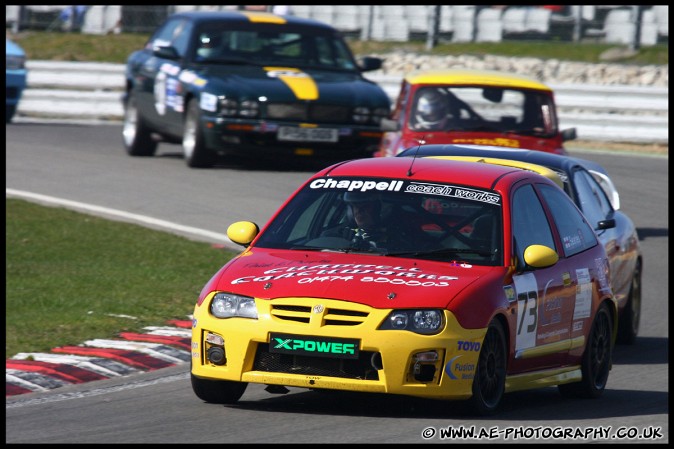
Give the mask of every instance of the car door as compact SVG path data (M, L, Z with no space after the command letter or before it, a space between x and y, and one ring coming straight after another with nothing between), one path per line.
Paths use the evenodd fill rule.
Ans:
M629 292L635 260L635 256L630 257L630 253L634 251L633 232L631 224L626 221L623 216L614 210L604 190L591 173L579 167L572 172L572 182L579 207L595 230L600 241L604 247L608 257L611 273L611 282L614 294L619 304L623 304ZM601 228L597 223L614 218L616 225L608 228Z
M514 355L509 364L511 372L516 373L562 365L566 362L570 350L579 341L574 338L573 320L589 319L592 289L589 266L578 266L575 256L567 256L564 250L569 244L568 249L587 246L583 238L559 234L559 225L544 202L539 187L531 183L517 185L512 194L512 224L514 257L517 262L517 270L513 277L513 284L517 313L516 327L513 332ZM558 262L549 267L539 268L527 267L524 261L524 251L531 245L544 245L556 250L560 257ZM568 213L571 207L579 217L580 214L566 194L557 187L545 184L543 188L555 189L566 201L555 198L565 207L561 212L559 204L554 207L560 217ZM596 237L585 223L585 234L590 233L587 238L597 244ZM578 288L583 293L579 297ZM577 224L578 217L572 223Z
M138 69L138 79L143 81L136 88L137 101L139 113L156 128L178 135L182 133L182 120L184 108L182 93L179 79L189 46L194 25L188 20L178 17L167 21L153 36L146 47L147 57ZM169 47L175 50L160 52L152 51L159 47Z

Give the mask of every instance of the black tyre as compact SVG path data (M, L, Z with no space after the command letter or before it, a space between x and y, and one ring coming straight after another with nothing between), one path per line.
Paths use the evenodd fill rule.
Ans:
M6 124L11 122L16 111L17 106L15 105L6 105Z
M193 390L197 397L208 403L225 404L232 404L237 402L246 390L248 383L244 382L223 381L202 379L198 378L191 374L191 382Z
M504 331L499 321L495 320L490 323L482 345L473 382L472 391L473 395L469 401L472 411L481 416L490 415L496 411L502 400L505 390L507 351Z
M146 124L138 112L135 95L130 92L125 104L123 126L123 137L125 149L130 156L154 156L159 143L152 138L152 131Z
M198 103L197 99L192 99L189 103L185 119L182 143L184 158L188 166L194 168L211 168L215 163L216 158L214 153L210 151L206 147L204 140L203 133L200 126L200 115Z
M634 344L638 335L641 311L641 264L638 262L634 272L627 303L620 316L618 323L617 343L629 345Z
M607 383L612 362L612 353L613 347L612 342L613 324L610 311L606 304L602 304L598 310L591 329L583 356L581 365L582 377L581 381L557 386L560 392L565 397L590 398L596 398L602 395Z

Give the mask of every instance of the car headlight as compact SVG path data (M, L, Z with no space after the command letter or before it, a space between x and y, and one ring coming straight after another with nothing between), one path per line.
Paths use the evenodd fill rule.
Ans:
M390 115L390 111L389 108L375 108L372 114L372 120L375 124L379 125L381 122L382 118L386 118Z
M258 316L254 298L246 297L228 293L217 293L211 301L210 307L210 311L212 315L218 318L223 318L240 317L257 319Z
M222 115L229 116L233 116L237 114L238 108L238 102L234 99L224 97L220 99L220 111Z
M369 108L365 107L356 107L353 112L353 120L357 123L366 123L370 118L370 114L371 112Z
M257 117L259 113L259 102L255 100L243 100L240 105L240 115L244 117L249 118Z
M407 310L393 310L379 328L381 330L406 330L416 333L429 335L438 333L444 328L444 314L442 310L438 309L411 309Z

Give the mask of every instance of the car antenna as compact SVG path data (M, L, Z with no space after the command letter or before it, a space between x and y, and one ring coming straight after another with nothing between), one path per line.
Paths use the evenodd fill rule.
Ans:
M426 143L424 139L425 139L425 136L423 136L423 138L419 140L418 141L418 145L413 157L413 159L407 172L407 175L408 177L412 175L412 167L415 160L417 156L418 151L421 145Z

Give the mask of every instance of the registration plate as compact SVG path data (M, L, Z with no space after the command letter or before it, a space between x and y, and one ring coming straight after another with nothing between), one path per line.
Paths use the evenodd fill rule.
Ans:
M308 336L303 336L271 333L270 337L269 346L269 351L273 353L278 353L308 356L324 357L348 359L354 359L358 358L359 350L359 340L355 339L343 339Z
M277 136L278 140L283 141L315 142L331 142L333 143L338 141L338 129L322 128L307 128L285 127L279 127Z

